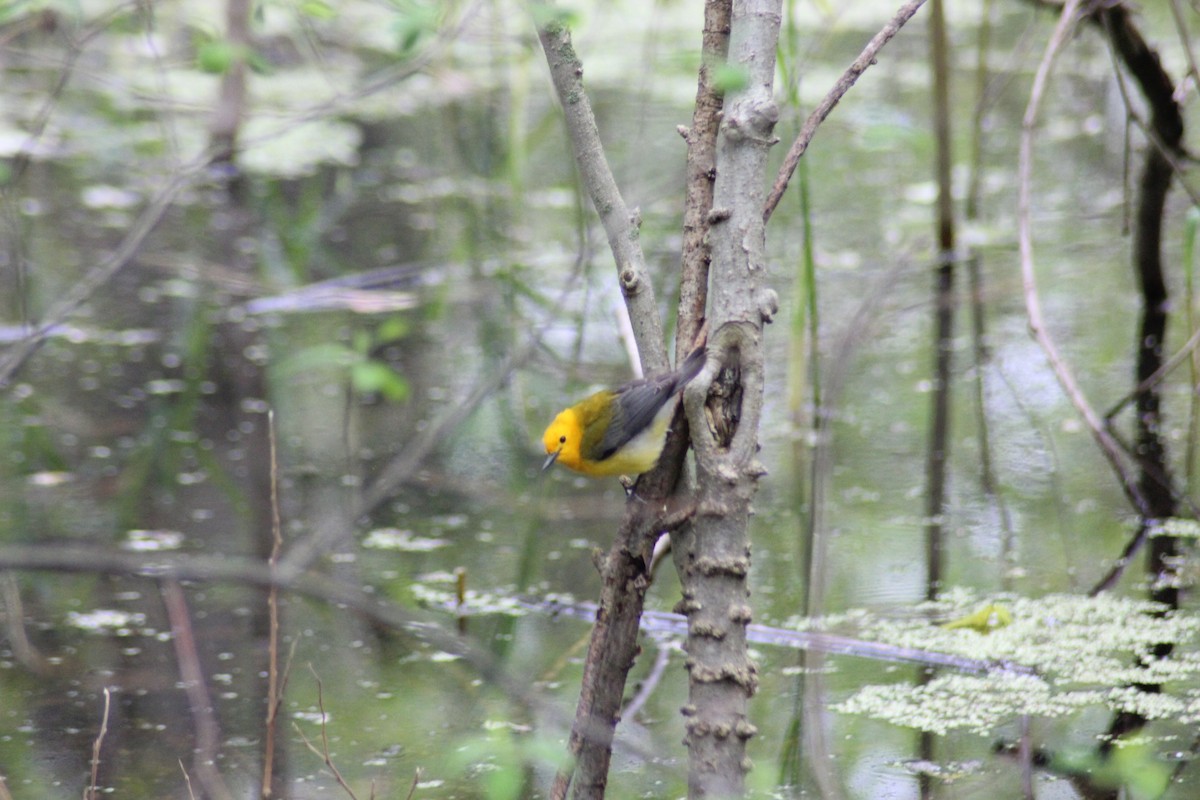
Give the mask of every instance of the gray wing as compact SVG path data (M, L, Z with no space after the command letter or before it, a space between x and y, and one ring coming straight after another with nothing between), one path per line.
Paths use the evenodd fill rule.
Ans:
M678 374L668 374L654 378L635 381L616 390L613 416L600 443L600 460L606 459L651 424L656 414L671 397L679 387Z
M598 460L603 460L611 456L620 448L653 422L654 417L679 389L699 374L705 364L706 356L705 348L701 345L691 353L677 371L651 378L633 381L615 390L614 416L600 441Z

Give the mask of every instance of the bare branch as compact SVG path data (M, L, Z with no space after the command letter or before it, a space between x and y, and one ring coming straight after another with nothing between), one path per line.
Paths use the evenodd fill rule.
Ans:
M1025 303L1031 333L1044 352L1057 379L1121 481L1123 489L1140 513L1147 507L1135 480L1122 459L1121 448L1087 400L1047 329L1041 309L1034 268L1030 211L1031 205L1033 150L1038 112L1055 58L1075 27L1080 0L1069 0L1064 6L1058 23L1038 67L1023 118L1019 152L1018 179L1018 242Z
M268 681L261 793L264 798L270 798L273 793L272 786L278 711L283 699L279 679L278 651L279 625L278 586L272 584L268 590ZM269 409L268 414L268 432L270 471L270 498L272 529L272 547L268 561L268 568L273 576L277 569L282 546L281 519L279 499L277 444L274 409Z
M207 155L202 155L189 166L180 170L167 181L143 211L115 250L86 273L67 293L65 297L52 307L27 337L9 349L0 360L0 388L5 387L19 368L36 350L55 326L60 324L131 261L147 237L164 217L180 193L206 170L209 159Z
M640 213L628 208L607 162L592 109L583 85L583 65L574 48L569 30L556 19L539 26L538 33L548 64L552 81L564 113L566 127L584 186L602 222L616 263L618 278L627 306L644 373L648 375L667 370L668 363L659 313L640 242Z
M327 716L323 701L323 688L322 683L314 668L309 663L308 667L316 682L318 697L318 706L320 717L321 749L317 749L295 722L294 727L309 750L322 758L324 763L331 772L339 785L353 800L357 800L357 796L334 764L330 753L327 732ZM372 797L374 793L372 788Z
M764 204L763 215L764 222L769 220L780 200L796 167L820 125L862 74L874 63L879 52L896 34L926 0L911 0L900 8L889 23L877 33L809 116L785 157L771 191Z
M90 780L89 786L85 793L85 800L98 800L99 796L98 781L101 748L108 729L108 723L110 710L111 690L106 686L103 690L104 705L100 729L94 742L92 750Z
M179 765L185 782L185 786L188 794L189 800L195 800L195 794L192 785L190 776L181 758L176 761Z
M681 132L687 143L686 180L682 239L679 312L677 316L676 363L680 363L691 350L703 323L707 301L709 266L711 259L708 216L712 208L713 185L716 172L716 149L723 96L714 83L713 70L727 59L732 1L728 0L706 0L701 59L691 127Z

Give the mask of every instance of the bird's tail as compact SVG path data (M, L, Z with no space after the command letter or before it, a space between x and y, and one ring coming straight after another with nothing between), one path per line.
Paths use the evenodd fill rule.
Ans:
M683 361L676 373L677 377L676 388L682 387L698 375L705 365L707 358L705 342L697 346Z

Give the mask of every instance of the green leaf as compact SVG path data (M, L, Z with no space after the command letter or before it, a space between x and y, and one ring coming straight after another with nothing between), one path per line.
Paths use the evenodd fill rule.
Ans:
M323 344L306 348L284 359L277 368L282 376L291 376L299 373L332 368L343 369L361 360L361 355L342 345L334 344Z
M375 341L377 345L385 345L399 341L406 337L410 331L410 327L407 321L403 317L395 316L387 319L379 326L375 333Z
M222 74L228 71L236 57L236 50L232 44L224 40L211 40L202 44L197 48L196 55L197 64L201 71L211 74Z
M351 367L351 384L357 393L379 393L390 401L399 403L405 401L411 392L407 380L385 363L377 361L360 361Z

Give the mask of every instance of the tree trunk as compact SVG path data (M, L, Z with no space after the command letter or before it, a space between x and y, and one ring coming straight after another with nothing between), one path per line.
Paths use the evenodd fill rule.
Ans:
M683 710L689 751L689 798L741 797L749 766L745 743L757 730L746 718L748 700L757 688L757 671L746 650L745 628L751 618L747 583L750 561L748 526L758 478L766 472L757 458L759 421L763 397L762 329L778 308L775 293L767 287L763 207L766 160L778 114L773 95L776 48L781 17L780 3L773 0L746 1L734 4L729 49L729 64L746 71L746 87L727 95L718 144L710 238L712 245L709 351L720 363L719 373L710 366L684 393L697 461L699 490L695 518L676 538L683 593L680 609L688 618L689 703Z

